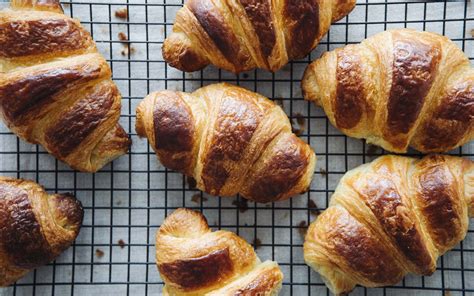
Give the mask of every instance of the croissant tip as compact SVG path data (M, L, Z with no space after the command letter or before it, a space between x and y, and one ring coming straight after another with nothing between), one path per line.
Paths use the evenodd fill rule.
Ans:
M171 66L181 71L188 72L193 72L201 70L209 64L207 60L200 55L196 50L194 50L190 44L181 38L178 37L176 33L172 33L164 42L162 48L162 55L165 61Z

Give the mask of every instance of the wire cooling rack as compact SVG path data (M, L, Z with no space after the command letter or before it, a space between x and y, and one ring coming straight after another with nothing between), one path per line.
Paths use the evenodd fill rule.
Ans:
M314 220L316 214L327 207L328 201L342 175L348 170L373 159L384 152L359 140L348 138L331 126L321 110L301 98L300 82L305 66L325 51L360 41L384 29L407 27L437 32L446 35L456 42L472 60L474 56L474 10L470 2L360 0L354 11L335 25L313 53L304 59L292 62L274 74L259 70L243 73L238 76L210 67L200 72L186 74L167 66L161 55L162 42L170 32L176 12L182 5L182 1L164 0L117 0L113 1L85 0L63 1L65 13L79 19L92 34L100 50L111 64L115 81L124 95L121 122L133 140L131 151L96 174L86 174L75 172L49 155L40 147L22 142L4 126L0 125L0 174L34 180L44 185L49 192L71 192L81 200L85 209L84 225L75 244L54 262L29 274L12 287L0 291L0 295L160 295L163 284L155 265L154 234L167 214L180 206L203 211L213 229L224 229L236 232L255 246L261 260L272 259L278 261L285 277L281 295L330 295L319 276L304 264L302 251L303 235L306 225ZM136 105L150 91L168 89L190 91L217 81L228 81L261 93L278 101L293 121L296 131L316 150L318 161L311 189L308 193L290 200L266 205L246 202L239 198L221 198L209 196L198 191L180 174L168 170L161 166L146 141L137 137L134 129ZM438 261L437 272L431 277L409 276L401 283L393 287L374 289L357 288L352 295L474 295L474 229L472 225L466 239ZM474 159L472 143L451 153ZM129 19L116 18L116 10L128 8ZM130 43L123 43L124 36Z

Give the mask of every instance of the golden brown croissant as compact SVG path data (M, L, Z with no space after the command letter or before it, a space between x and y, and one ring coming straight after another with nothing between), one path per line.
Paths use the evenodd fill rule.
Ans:
M260 202L267 202L285 199L308 190L314 171L316 156L310 147L291 132L291 124L282 109L270 100L260 95L242 88L224 83L204 87L191 94L180 92L164 91L150 94L138 105L137 112L136 132L139 136L147 138L164 166L196 178L198 188L213 195L231 196L239 193L246 198Z
M277 295L282 285L283 275L277 263L272 261L261 262L252 247L243 239L230 231L211 231L205 218L202 214L191 210L180 208L167 217L158 231L156 239L156 258L159 271L165 283L163 295Z
M400 156L383 156L368 164L363 165L346 173L333 194L329 208L310 225L304 244L304 255L306 263L319 272L332 292L338 294L351 291L357 284L368 287L378 287L397 283L408 273L423 275L430 275L435 271L437 259L465 238L468 229L469 217L474 216L474 163L470 160L452 156L432 155L419 160Z
M324 109L332 124L351 137L364 138L369 142L380 146L389 151L403 153L410 146L422 152L446 152L474 139L474 72L469 60L457 46L447 38L437 34L406 29L396 29L377 34L356 45L351 45L326 53L307 68L302 84L304 96L308 100L314 101Z
M83 210L80 202L74 196L67 194L48 195L43 188L34 182L4 177L0 177L0 286L9 286L33 269L46 264L52 261L71 245L78 235L83 220Z
M118 123L121 109L121 96L116 86L111 79L111 70L103 57L99 54L89 33L81 26L79 22L64 15L57 0L12 0L10 9L0 10L0 115L11 130L21 138L29 142L42 145L48 152L77 170L89 172L96 171L113 159L127 152L130 142L126 133Z
M355 6L356 0L262 0L188 0L182 9L178 11L172 33L165 41L163 45L163 57L172 66L187 72L199 70L210 64L235 73L250 70L257 67L271 71L276 71L293 59L302 58L308 54L316 47L320 40L327 32L332 22L336 22L348 14Z

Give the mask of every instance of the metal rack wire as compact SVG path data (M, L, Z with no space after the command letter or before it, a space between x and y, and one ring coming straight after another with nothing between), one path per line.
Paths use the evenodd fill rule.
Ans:
M234 231L254 244L260 257L279 261L285 276L282 295L330 295L319 276L303 263L301 231L314 219L318 211L325 209L338 181L346 171L368 161L385 152L367 145L362 141L348 138L332 127L322 111L303 100L300 90L300 79L305 67L323 52L351 43L356 43L373 34L393 27L409 27L437 32L448 36L464 50L470 59L474 59L474 8L470 2L361 0L350 15L334 25L315 51L305 59L291 62L279 72L273 74L258 70L235 75L210 67L197 73L186 74L167 66L161 55L161 44L171 29L176 12L183 5L181 0L72 0L63 2L66 13L79 19L92 34L100 50L111 64L115 80L124 95L121 122L135 142L130 152L94 175L75 172L51 157L40 147L24 143L4 127L0 125L0 174L36 180L52 192L71 192L81 200L85 208L85 219L81 233L75 244L56 261L31 273L11 288L0 290L0 295L160 295L163 283L155 267L154 234L166 215L178 207L186 207L201 210L213 228ZM312 145L319 158L311 190L302 196L286 201L267 205L245 202L239 198L220 198L208 196L195 189L186 178L161 166L146 141L138 139L134 129L136 105L148 92L165 89L191 91L216 81L230 81L278 100L301 133L301 137ZM474 227L471 226L465 241L439 260L437 271L432 277L409 276L401 283L393 287L374 289L357 288L352 295L474 295ZM473 143L451 152L474 160ZM116 18L115 11L121 8L128 8L129 19ZM117 38L120 31L128 37L128 44Z

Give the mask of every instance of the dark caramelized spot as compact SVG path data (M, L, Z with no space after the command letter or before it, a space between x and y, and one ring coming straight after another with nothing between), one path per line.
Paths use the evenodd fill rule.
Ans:
M238 68L245 63L245 58L240 53L240 43L239 41L233 32L232 28L228 25L225 19L212 2L211 0L189 0L187 5L195 16L199 23L226 59L236 67Z
M444 163L439 163L426 168L419 177L420 191L418 195L418 205L422 212L425 218L425 223L427 223L427 229L433 239L436 246L442 249L452 246L453 240L457 238L458 234L462 227L460 226L461 214L456 204L456 200L461 200L455 187L459 186L455 182L454 177L448 168L443 167Z
M191 110L185 102L180 98L178 94L169 92L157 98L154 108L153 114L155 138L155 146L157 149L161 149L173 152L177 152L192 151L193 145L194 125L194 121Z
M307 55L312 50L314 42L318 37L319 31L319 4L317 0L285 0L284 5L284 16L287 29L287 48L290 59L301 58Z
M41 227L33 211L31 202L29 201L28 194L25 190L5 184L0 184L0 247L2 247L7 255L10 262L18 268L28 269L32 269L48 263L54 258L52 252L48 243L41 231Z
M309 161L308 157L304 149L304 143L292 133L287 136L279 139L277 144L273 148L272 155L267 164L254 175L251 180L252 184L249 190L250 196L253 200L260 202L267 202L274 201L280 195L285 193L297 184L306 171Z
M337 127L347 129L353 128L358 124L362 117L363 111L363 104L365 103L364 90L362 80L362 71L360 66L361 62L359 57L356 53L352 52L347 53L343 50L337 52L337 57L338 61L337 65L336 76L337 85L335 102L333 111L335 116Z
M251 22L260 42L260 48L265 58L268 58L271 54L275 45L276 41L275 29L273 24L272 15L271 5L270 0L240 0L240 2L244 8L247 15Z
M224 166L225 162L230 160L236 162L240 160L248 146L252 137L260 122L263 115L252 102L238 98L229 95L228 97L224 98L220 106L214 128L214 136L211 141L211 143L203 164L203 171L202 178L205 185L206 191L210 192L215 190L218 191L223 187L229 175Z
M367 179L366 187L361 189L361 193L359 196L363 198L365 203L371 210L385 231L394 241L396 247L412 262L422 270L422 274L431 274L434 270L435 266L424 243L411 209L404 203L393 181L382 175L382 171L379 176L373 176Z
M66 157L71 153L91 134L104 122L109 118L108 114L113 105L115 99L118 95L118 90L112 85L107 84L98 88L84 98L78 101L58 119L54 125L45 133L46 140L53 151L61 157Z
M84 82L92 80L100 76L100 67L89 68L58 68L45 70L39 73L27 74L0 87L0 104L4 111L7 120L14 123L21 119L21 116L31 112L36 112L43 105L52 103L52 96L61 91L71 84L76 83L80 81Z
M161 274L174 284L179 286L186 291L212 286L227 279L231 274L233 270L233 264L230 257L228 248L221 250L217 250L201 257L179 260L169 263L159 264L158 267Z
M153 114L155 141L155 148L163 153L163 157L160 158L164 165L172 169L183 172L191 163L193 159L191 154L193 150L195 130L194 124L194 120L191 109L188 106L177 93L169 92L160 94L157 98L155 102Z
M435 111L431 120L426 123L424 127L424 137L421 143L425 149L432 150L446 150L454 148L471 128L474 120L474 84L463 83L450 90L439 106Z
M353 271L360 274L366 279L375 283L387 284L387 282L396 283L400 278L401 271L393 258L393 256L387 253L387 250L377 238L362 224L352 216L344 209L338 209L333 218L335 222L331 223L331 227L325 227L328 234L328 242L336 253L335 256L340 256Z
M387 107L388 109L388 120L389 133L393 135L404 134L408 133L415 122L424 104L426 96L431 88L433 83L441 56L441 50L439 45L428 45L414 39L408 40L394 34L393 63L393 71L392 84Z
M10 58L41 54L48 54L56 52L62 55L68 52L86 48L91 45L92 40L90 36L81 26L70 19L41 19L37 20L15 21L0 24L0 39L2 43L0 47L0 56Z

